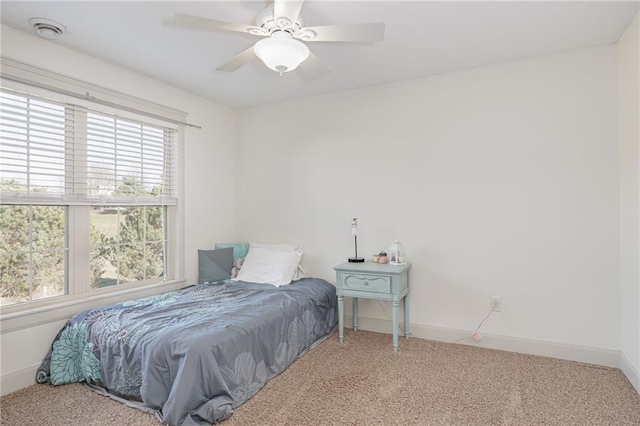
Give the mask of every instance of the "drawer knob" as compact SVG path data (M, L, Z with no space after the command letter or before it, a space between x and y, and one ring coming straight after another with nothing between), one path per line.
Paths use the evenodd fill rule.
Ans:
M367 286L369 285L369 282L368 281L364 281L364 285Z

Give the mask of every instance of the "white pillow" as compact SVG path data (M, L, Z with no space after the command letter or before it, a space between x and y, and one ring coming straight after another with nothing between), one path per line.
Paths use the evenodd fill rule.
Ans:
M290 284L298 267L302 254L297 251L285 251L271 250L259 247L250 247L249 251L239 272L235 280L240 281L271 284L277 287Z
M261 248L278 251L298 251L303 257L304 252L299 246L292 244L285 243L281 244L271 244L257 243L249 241L250 248ZM292 279L294 281L305 278L305 273L302 264L302 260L301 260L295 273Z

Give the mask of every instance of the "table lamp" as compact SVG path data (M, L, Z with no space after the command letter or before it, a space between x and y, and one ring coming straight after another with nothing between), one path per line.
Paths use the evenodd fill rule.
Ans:
M362 263L366 260L362 257L358 257L357 250L357 218L353 218L351 223L352 231L352 235L354 236L355 256L353 257L348 258L348 262L353 263Z

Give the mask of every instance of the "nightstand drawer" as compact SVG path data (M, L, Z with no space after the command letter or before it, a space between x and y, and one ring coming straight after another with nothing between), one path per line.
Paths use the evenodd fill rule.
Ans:
M359 274L346 274L344 277L344 289L352 290L367 291L377 293L391 293L391 278L388 276L383 276Z

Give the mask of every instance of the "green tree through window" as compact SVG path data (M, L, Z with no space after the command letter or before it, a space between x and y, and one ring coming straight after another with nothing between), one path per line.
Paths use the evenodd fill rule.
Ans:
M164 219L164 208L159 206L121 206L116 208L102 207L94 207L92 211L92 226L101 226L103 231L93 234L92 259L101 259L106 264L102 274L92 277L92 287L103 287L123 283L161 277L164 275L164 248L165 244ZM156 187L146 190L137 178L128 176L123 179L121 184L115 189L115 195L143 195L147 194L160 195L160 189Z

